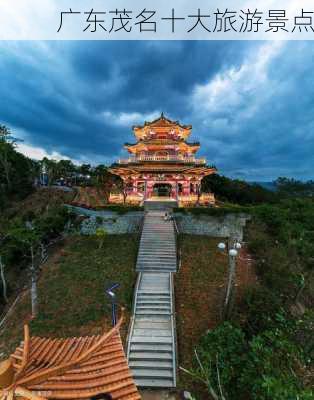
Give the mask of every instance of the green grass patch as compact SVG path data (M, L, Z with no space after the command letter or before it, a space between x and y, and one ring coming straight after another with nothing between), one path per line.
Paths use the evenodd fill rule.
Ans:
M78 336L95 334L111 328L111 307L104 289L116 282L120 283L120 287L116 290L118 305L126 307L126 321L123 328L122 334L125 338L132 303L133 291L136 277L135 266L138 247L138 235L133 235L105 236L103 245L100 250L96 237L75 237L68 239L66 244L52 257L44 267L38 284L39 298L39 315L30 325L32 335L65 337L70 336ZM18 305L5 330L0 337L2 350L12 350L21 338L23 324L30 312L30 299L28 293Z
M175 276L175 282L176 312L179 358L179 365L185 368L191 368L193 364L194 349L203 334L209 329L215 327L220 320L220 312L223 295L227 269L227 258L217 250L217 245L221 239L206 236L184 235L180 235L179 240L179 245L181 252L181 269ZM200 384L194 382L187 374L180 372L179 377L179 384L180 388L190 390L194 393L199 393L197 387Z

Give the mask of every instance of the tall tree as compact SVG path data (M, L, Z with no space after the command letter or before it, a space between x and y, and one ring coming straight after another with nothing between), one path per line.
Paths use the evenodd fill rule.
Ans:
M42 254L41 247L40 235L34 228L31 223L27 223L24 227L16 227L11 230L10 235L16 242L20 243L25 250L25 255L30 261L29 268L31 280L31 305L32 315L35 319L38 313L38 293L37 288L38 268L41 262L40 255Z
M14 147L15 139L13 138L9 129L3 125L0 125L0 163L3 170L6 183L7 186L10 191L11 185L11 170L13 166L11 161L10 158L10 153L13 151Z

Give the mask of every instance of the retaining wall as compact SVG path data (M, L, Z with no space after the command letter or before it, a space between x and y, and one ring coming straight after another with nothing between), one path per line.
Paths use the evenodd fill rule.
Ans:
M216 237L232 237L241 241L243 240L243 230L247 222L250 218L250 216L245 214L228 214L224 216L196 215L191 214L193 213L175 213L174 215L179 232L181 233L197 235L206 235Z
M82 235L90 235L95 234L97 229L102 228L106 231L107 234L116 234L135 233L139 233L141 228L144 215L144 212L138 211L131 212L127 212L124 214L119 214L118 212L101 210L99 211L91 210L79 207L71 206L67 206L70 210L76 213L76 214L88 217L82 221L80 230Z

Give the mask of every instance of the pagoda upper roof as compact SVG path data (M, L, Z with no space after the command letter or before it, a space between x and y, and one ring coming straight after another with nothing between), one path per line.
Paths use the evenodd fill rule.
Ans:
M110 394L112 399L141 400L134 382L124 353L119 331L122 321L122 317L116 326L102 335L95 336L61 339L54 339L35 337L30 337L28 326L24 327L24 340L11 357L0 365L0 395L2 399L14 399L21 398L33 400L60 399L87 399L100 394Z
M145 121L143 125L133 126L133 130L135 135L138 139L144 139L152 131L158 133L162 132L169 133L174 130L176 134L181 138L185 140L190 134L192 129L192 125L183 125L178 121L174 121L169 119L165 117L163 113L161 113L161 116L154 120L150 122Z

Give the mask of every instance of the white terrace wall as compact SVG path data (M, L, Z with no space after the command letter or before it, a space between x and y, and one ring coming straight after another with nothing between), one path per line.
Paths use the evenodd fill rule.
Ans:
M188 212L184 213L176 212L174 216L180 233L196 235L205 235L215 237L232 237L241 241L243 240L243 230L247 221L251 218L246 214L227 214L224 216L214 216L202 214L195 215ZM106 210L96 211L74 206L66 206L72 211L87 218L82 221L81 226L81 233L87 235L95 234L98 228L103 228L108 234L140 233L144 216L144 212L140 211L129 211L123 214L113 211Z
M182 233L196 235L204 235L216 237L232 237L240 241L243 241L243 230L247 222L250 218L250 216L246 214L227 214L223 216L214 216L202 214L195 215L191 213L182 213L178 212L174 214L179 232Z

